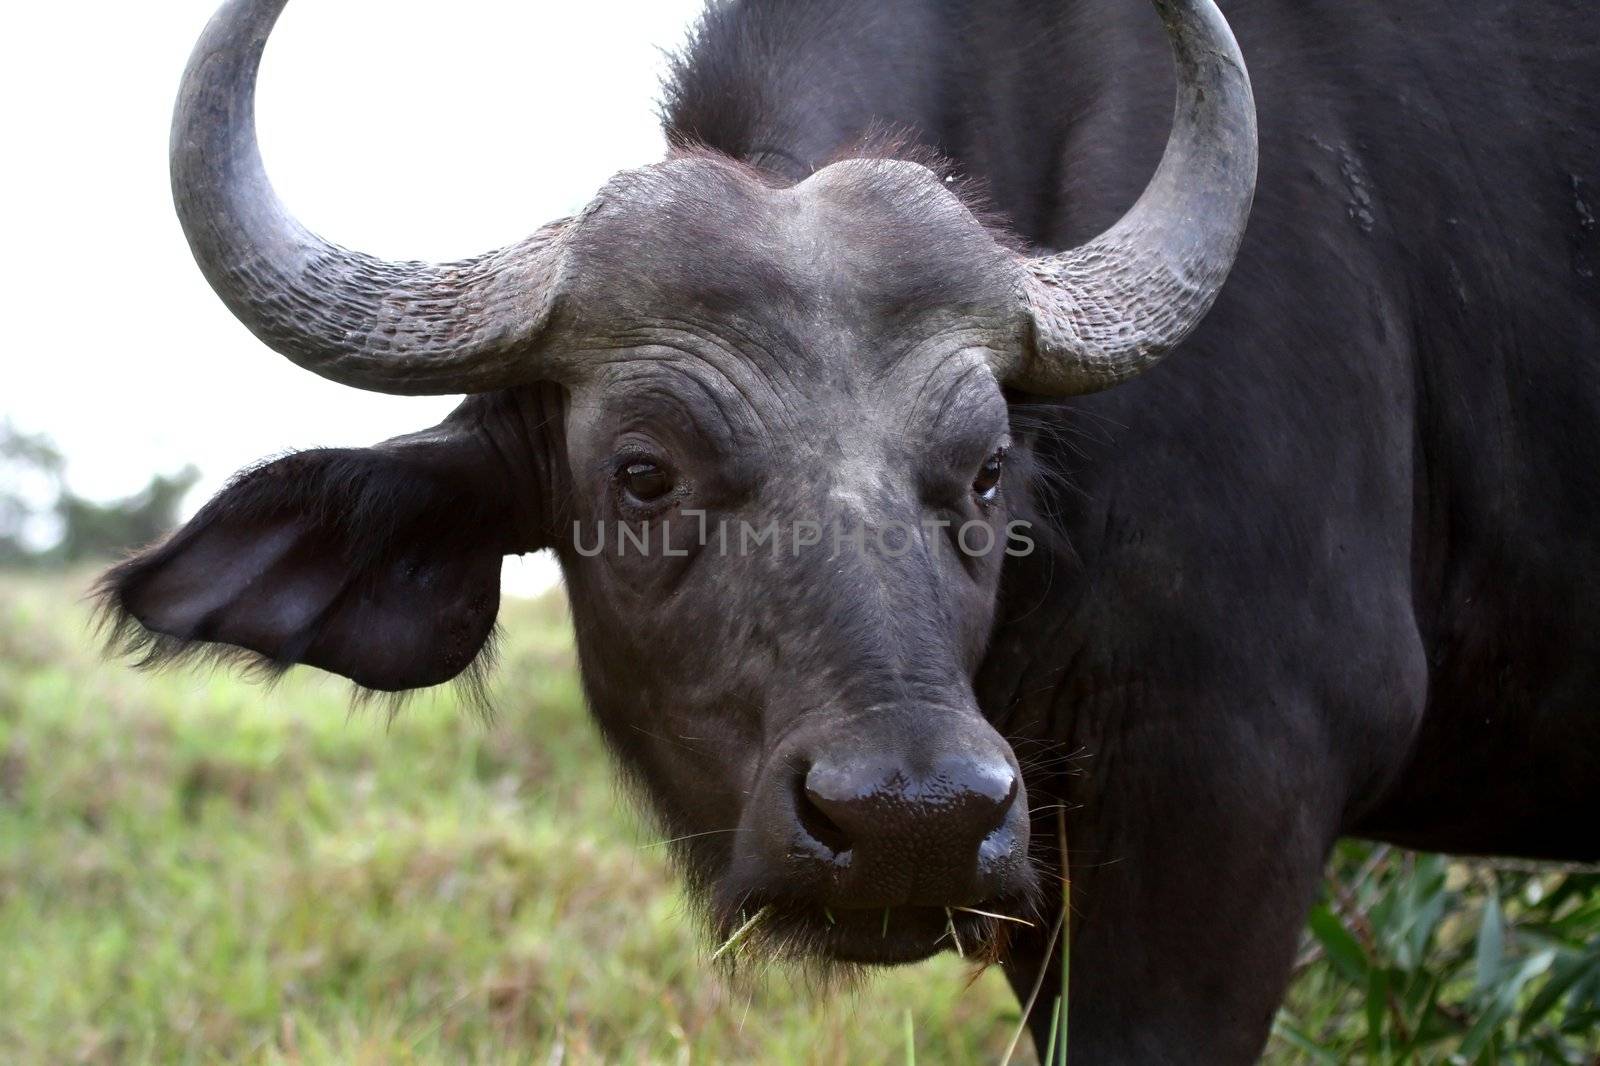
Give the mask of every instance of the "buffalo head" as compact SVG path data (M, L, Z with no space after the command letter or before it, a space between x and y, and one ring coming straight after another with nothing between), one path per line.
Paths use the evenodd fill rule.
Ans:
M895 961L926 956L948 931L973 941L1034 891L1025 790L1014 753L976 706L970 680L983 655L1006 552L1028 550L1027 458L1011 441L1005 388L1056 396L1105 388L1149 368L1193 328L1215 297L1239 244L1253 191L1256 141L1250 88L1230 32L1209 0L1158 0L1181 72L1174 130L1157 175L1129 215L1086 246L1032 257L999 240L930 169L891 158L850 158L788 185L714 152L685 152L613 179L583 212L480 259L442 265L383 261L327 243L291 219L271 191L254 141L252 93L260 54L284 0L230 0L204 33L183 83L171 145L176 204L198 263L222 299L261 340L308 370L357 387L393 393L469 393L442 426L367 449L301 452L245 472L175 535L108 573L104 593L123 635L160 655L207 647L235 648L274 667L307 662L383 692L417 688L471 673L494 629L501 556L549 548L557 553L569 588L587 696L606 738L677 844L684 867L723 932L755 913L780 944L836 960Z

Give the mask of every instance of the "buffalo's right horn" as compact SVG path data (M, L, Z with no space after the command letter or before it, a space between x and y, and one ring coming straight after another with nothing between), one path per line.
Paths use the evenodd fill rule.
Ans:
M476 258L448 264L386 261L331 244L300 225L283 207L265 175L255 132L255 83L265 43L287 0L229 0L211 21L196 46L182 82L171 136L171 173L178 214L192 250L208 281L234 314L261 340L305 369L349 386L393 394L439 394L484 392L530 380L537 372L529 363L532 346L549 316L560 272L568 224L553 222L522 242Z

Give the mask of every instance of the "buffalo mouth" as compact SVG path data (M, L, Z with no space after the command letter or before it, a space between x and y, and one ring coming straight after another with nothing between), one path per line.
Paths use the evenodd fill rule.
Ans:
M922 961L947 950L978 963L998 962L1009 935L1038 924L1029 903L1020 897L985 901L970 907L914 905L865 908L832 906L786 900L747 900L744 906L719 922L719 941L714 956L735 965L744 958L865 965L897 965Z

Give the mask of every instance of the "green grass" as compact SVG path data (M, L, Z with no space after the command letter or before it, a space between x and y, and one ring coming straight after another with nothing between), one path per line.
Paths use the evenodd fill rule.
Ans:
M996 1062L1016 1023L1017 1007L997 970L966 987L969 970L954 956L888 973L857 992L818 999L776 971L755 987L728 987L708 962L711 947L692 925L656 833L623 800L580 702L564 607L559 599L507 602L505 659L496 679L501 713L486 727L444 693L422 697L389 722L381 711L348 713L347 686L302 670L269 692L223 673L143 675L98 658L74 584L60 578L0 576L0 1062L450 1062L876 1062L905 1058L907 1010L922 1062Z
M1018 1008L997 970L977 976L954 955L882 974L858 991L820 999L777 970L755 985L728 986L708 960L714 947L694 929L656 833L624 801L581 705L564 606L558 597L506 603L504 662L495 679L499 717L485 726L444 692L421 697L390 723L381 710L350 713L344 684L301 670L270 691L221 673L144 675L99 658L79 596L84 577L0 576L0 1062L530 1062L997 1063L1016 1029ZM1272 1062L1575 1062L1600 1040L1600 877L1503 873L1342 847L1333 884L1308 933L1299 977L1268 1050ZM1035 1061L1025 1038L1013 1062Z

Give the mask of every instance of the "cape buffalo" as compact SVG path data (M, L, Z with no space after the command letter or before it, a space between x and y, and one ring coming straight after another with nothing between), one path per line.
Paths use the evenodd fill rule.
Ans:
M263 173L252 126L255 68L283 0L230 0L203 34L182 86L171 148L176 205L199 265L226 304L263 342L315 374L383 393L469 394L442 426L365 449L304 451L245 472L174 536L108 573L103 594L123 638L159 658L222 648L280 667L303 662L388 692L473 676L494 627L502 555L553 549L566 576L588 702L620 764L650 799L718 936L753 922L766 951L817 961L892 964L964 943L987 945L1020 993L1058 990L1061 841L1071 842L1071 1054L1081 1063L1249 1062L1262 1048L1326 854L1341 833L1459 852L1600 858L1600 238L1599 25L1586 5L1545 0L1236 0L1233 33L1210 0L909 0L734 0L711 7L666 88L667 159L612 179L585 210L503 250L451 265L383 261L324 242L285 213ZM1010 934L984 912L1044 918Z

